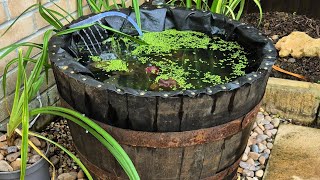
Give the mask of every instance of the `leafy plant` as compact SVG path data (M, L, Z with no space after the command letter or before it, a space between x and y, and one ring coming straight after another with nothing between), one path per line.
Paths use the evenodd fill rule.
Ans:
M18 48L27 47L25 54L20 49L18 57L13 59L6 64L3 77L3 82L2 87L6 96L6 81L8 70L13 64L18 64L17 77L13 103L10 115L10 119L7 128L8 143L13 144L14 138L14 134L18 134L22 137L21 154L21 168L20 179L24 179L26 174L27 154L28 144L32 147L45 159L49 161L33 143L27 139L31 136L35 136L51 143L62 149L64 151L82 168L88 179L93 179L92 178L89 172L77 157L62 146L38 134L29 131L29 122L30 118L39 114L50 114L59 116L72 121L84 128L100 141L110 152L117 160L127 174L130 179L140 179L138 174L132 162L126 153L118 143L102 128L88 118L77 112L69 109L58 107L51 107L53 106L31 109L29 109L29 103L36 95L48 74L48 70L50 66L48 62L48 43L49 39L53 33L58 31L64 26L59 20L64 19L68 21L68 18L74 19L71 15L56 4L55 5L65 13L64 15L51 9L47 8L40 3L37 3L26 9L9 27L1 36L5 34L23 14L36 7L43 18L56 29L51 29L45 32L43 40L43 44L38 44L30 42L16 43L0 49L1 54L0 60ZM88 2L93 12L100 12L104 9L110 9L114 6L119 7L116 5L111 5L106 1L101 0L97 1L89 0ZM78 6L78 16L83 15L82 2L81 0L77 0ZM32 51L35 49L41 49L40 55L36 58L31 57ZM27 76L26 67L32 63L34 66L29 76ZM18 130L21 124L22 131ZM122 7L126 4L122 1ZM55 175L53 172L53 180Z
M213 0L211 5L209 8L208 1L206 0L184 0L187 2L174 0L169 0L167 4L177 4L181 6L186 6L187 8L191 8L194 6L192 5L194 2L196 10L197 9L205 10L209 10L213 13L223 14L232 18L236 20L240 19L243 12L246 0ZM262 17L262 8L260 2L260 0L252 0L257 6L259 10L260 17L258 18L260 19L259 24L261 23Z

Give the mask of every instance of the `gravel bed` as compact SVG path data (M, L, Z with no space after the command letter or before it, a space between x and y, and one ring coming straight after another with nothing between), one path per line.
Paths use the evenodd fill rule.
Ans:
M273 115L266 112L261 108L256 118L256 121L253 126L250 137L249 137L247 146L241 160L240 165L238 169L238 179L243 180L259 180L263 177L268 160L273 147L274 140L280 123L291 123L291 119L287 120L279 118L277 115Z
M263 178L264 172L266 166L272 149L275 136L277 132L278 127L280 123L291 123L290 119L288 120L282 119L275 115L272 115L266 112L261 108L258 114L249 138L248 143L238 169L238 176L240 180L258 180ZM51 161L55 166L57 175L59 180L68 179L85 179L83 172L79 168L68 155L58 148L53 146L51 146L49 150L49 157ZM50 139L51 139L59 143L65 147L73 153L75 153L75 149L72 142L72 138L66 120L59 120L52 123L41 133ZM52 173L52 167L50 167L50 173Z
M56 175L58 180L73 180L77 179L82 180L86 179L84 174L83 172L75 162L63 151L57 147L51 145L49 149L49 151L48 158L49 156L51 162L55 165ZM66 120L60 120L53 122L50 123L50 124L41 134L65 147L66 148L74 154L76 154L74 146L73 146L71 134ZM51 165L50 168L50 174L52 174L53 169Z

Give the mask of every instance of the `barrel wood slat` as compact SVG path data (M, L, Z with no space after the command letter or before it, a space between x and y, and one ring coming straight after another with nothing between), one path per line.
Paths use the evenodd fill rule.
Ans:
M191 131L179 132L152 132L134 131L110 126L102 123L97 122L118 141L129 155L136 167L141 179L151 180L162 179L209 179L234 178L239 161L244 150L243 145L247 139L254 121L254 118L257 113L259 105L244 117L234 120L226 124L209 128ZM69 123L70 125L71 133L75 133L74 140L76 147L80 157L87 166L95 175L99 179L127 179L126 175L116 161L104 147L91 135L73 123ZM96 158L96 152L102 155L100 158ZM69 107L65 102L62 102L64 106ZM86 139L86 143L80 142Z

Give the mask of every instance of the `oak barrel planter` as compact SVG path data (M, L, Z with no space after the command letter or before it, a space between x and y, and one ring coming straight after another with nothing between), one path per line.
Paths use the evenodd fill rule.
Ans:
M174 7L144 6L141 11L142 29L149 31L159 31L172 28L179 30L187 30L200 31L209 35L218 35L226 39L236 41L253 54L255 61L250 61L245 75L225 84L193 90L175 91L143 91L126 87L105 84L92 78L90 70L75 60L75 54L71 51L73 42L72 35L56 36L50 39L49 55L63 106L75 109L97 122L119 142L132 160L137 169L141 179L231 179L236 178L236 172L241 156L244 151L261 100L263 96L271 68L277 55L271 41L253 27L229 19L224 16L201 11L189 10ZM113 157L100 143L84 130L70 122L70 128L74 143L80 158L97 179L127 179L126 175ZM119 30L125 25L124 21L108 17L104 19L107 25ZM129 16L134 17L134 13L129 9L120 10Z

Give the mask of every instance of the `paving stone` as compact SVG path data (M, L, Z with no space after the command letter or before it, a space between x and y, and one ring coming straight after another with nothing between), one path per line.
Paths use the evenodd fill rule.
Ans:
M288 124L280 124L278 131L271 154L271 155L264 177L265 180L288 179L319 179L320 175L319 166L320 168L320 129L311 128Z

